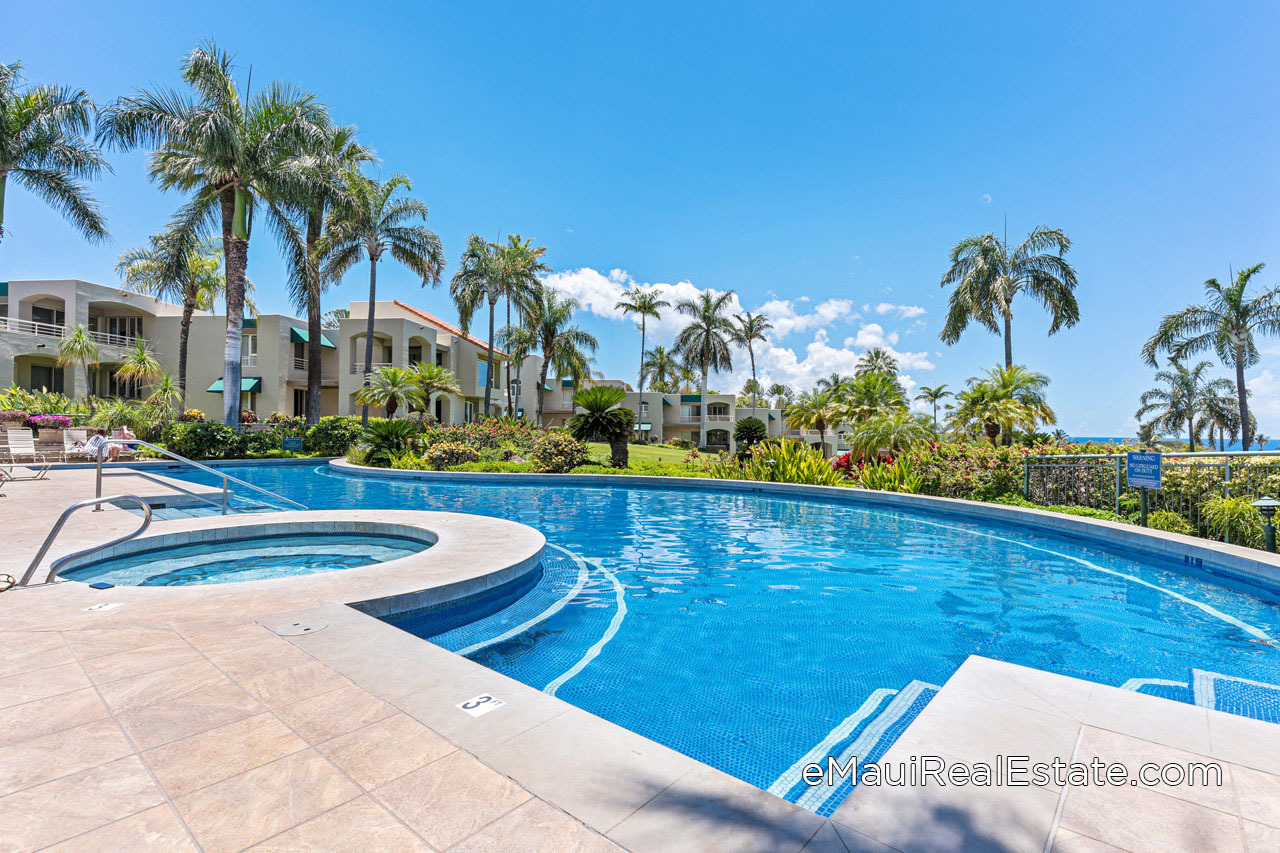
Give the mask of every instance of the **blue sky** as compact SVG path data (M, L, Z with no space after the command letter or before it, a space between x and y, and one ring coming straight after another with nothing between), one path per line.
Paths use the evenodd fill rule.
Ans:
M631 324L611 317L614 293L630 281L735 290L744 308L766 307L782 330L757 359L765 376L801 386L835 369L847 373L864 346L884 342L901 354L911 383L955 386L1001 357L1000 340L977 329L949 349L936 338L947 298L939 284L950 245L966 235L1008 227L1011 239L1042 223L1064 228L1074 240L1083 322L1047 339L1048 321L1031 302L1015 307L1014 358L1052 376L1051 398L1063 427L1076 434L1130 434L1138 395L1151 381L1136 352L1162 314L1198 299L1202 280L1259 261L1273 261L1262 282L1280 282L1280 194L1279 15L1274 4L686 4L332 3L34 4L0 0L0 59L24 61L28 79L82 85L101 103L141 85L175 84L180 56L210 35L252 67L255 86L278 77L313 90L380 152L382 175L404 171L428 205L454 270L467 235L519 233L546 245L557 284L585 300L581 321L601 338L598 368L633 381L640 342ZM8 192L0 278L76 277L111 283L116 256L160 227L180 202L145 182L142 153L111 154L114 174L94 186L110 218L112 242L92 247L22 190ZM278 256L266 229L254 235L249 266L263 311L287 311ZM1264 362L1250 374L1263 433L1280 433L1280 341L1271 341ZM406 269L380 268L380 297L402 298L454 320L446 289L423 291ZM359 267L329 296L330 308L364 296L367 271ZM733 389L747 374L742 368L712 384ZM669 344L675 318L660 323L656 342Z

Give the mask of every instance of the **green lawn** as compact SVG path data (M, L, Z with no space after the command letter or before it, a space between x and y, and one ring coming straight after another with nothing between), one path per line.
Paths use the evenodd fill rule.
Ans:
M681 464L689 451L662 445L629 445L629 463L634 464L647 462ZM600 442L589 443L590 455L594 460L607 462L610 457L610 453L608 444Z

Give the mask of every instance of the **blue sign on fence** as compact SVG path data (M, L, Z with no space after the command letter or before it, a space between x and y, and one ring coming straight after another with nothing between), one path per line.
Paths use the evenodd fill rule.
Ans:
M303 438L299 436L293 437L282 437L282 450L293 452L302 452L303 448Z
M1157 452L1127 452L1127 484L1132 487L1141 487L1157 489L1161 489L1162 454Z

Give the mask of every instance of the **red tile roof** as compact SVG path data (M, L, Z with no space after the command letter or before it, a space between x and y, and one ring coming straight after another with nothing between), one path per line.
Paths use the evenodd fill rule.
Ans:
M451 334L462 338L487 351L488 343L472 335L464 333L458 328L425 311L397 300L392 300L395 305L419 317L428 323ZM509 357L506 353L495 346L495 355Z

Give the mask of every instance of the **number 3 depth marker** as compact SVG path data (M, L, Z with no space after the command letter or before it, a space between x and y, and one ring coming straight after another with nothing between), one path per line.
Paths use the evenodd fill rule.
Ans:
M474 717L477 717L502 707L507 703L489 694L480 694L454 706Z

